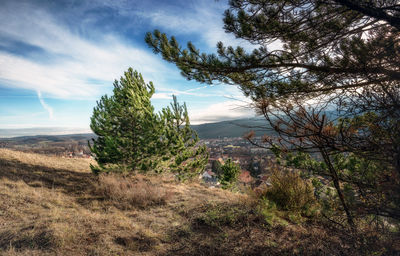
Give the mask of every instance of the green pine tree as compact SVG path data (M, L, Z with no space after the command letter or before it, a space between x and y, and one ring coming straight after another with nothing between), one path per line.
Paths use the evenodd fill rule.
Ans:
M180 105L177 100L176 96L173 96L173 101L169 107L163 109L161 115L164 125L164 149L165 153L164 157L168 162L168 166L171 172L175 173L180 180L190 179L200 174L204 169L208 161L208 152L205 145L200 145L197 133L191 128L186 104Z
M240 167L229 158L221 167L222 173L219 177L219 180L223 189L228 189L233 188L238 179L240 172Z
M91 166L95 173L107 171L133 171L139 169L146 170L156 165L157 163L154 158L157 152L161 130L159 118L154 112L154 108L151 103L150 99L155 90L152 83L146 84L141 74L131 68L130 67L124 76L114 82L113 96L102 96L96 107L94 108L90 127L97 136L89 146L98 164L98 167Z
M160 173L168 170L176 174L179 180L185 180L194 177L203 171L208 161L208 152L205 146L199 144L199 139L195 131L191 129L186 104L180 105L174 95L172 104L158 114L154 113L154 108L149 100L156 90L152 83L146 84L141 74L130 68L120 80L114 82L113 96L103 96L94 109L91 119L91 128L97 136L89 146L99 166L91 166L94 173L104 172L149 171Z
M223 18L225 31L253 45L253 51L247 51L242 47L227 46L221 42L217 43L217 53L203 53L189 41L185 49L176 39L158 31L147 33L145 40L155 53L161 55L163 59L176 65L187 79L205 83L221 82L236 85L253 101L253 105L266 119L268 125L278 135L273 138L265 137L259 145L265 142L270 149L277 151L280 145L286 151L306 153L311 157L317 153L329 170L326 177L332 180L342 205L350 226L355 227L353 212L358 209L361 217L368 213L400 220L398 205L400 194L400 73L399 68L400 58L400 9L398 0L251 0L231 0ZM341 169L335 170L334 158L342 154L346 156L353 154L358 158L375 161L378 166L383 166L372 181L365 173L370 173L366 165L360 170L362 182L340 175ZM374 193L370 204L359 199L359 204L351 210L343 189L347 183L359 197L366 191ZM270 44L275 42L281 45L280 49L271 49ZM335 109L337 116L328 115ZM382 190L389 196L380 196ZM250 136L248 141L255 143Z

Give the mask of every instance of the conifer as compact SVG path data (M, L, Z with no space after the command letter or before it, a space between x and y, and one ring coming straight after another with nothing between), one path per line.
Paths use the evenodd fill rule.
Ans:
M92 166L93 172L108 171L126 171L140 169L146 170L155 165L154 156L156 153L160 135L159 120L150 101L151 96L155 93L155 89L152 82L146 84L141 74L131 68L120 79L120 81L114 81L113 96L106 95L101 97L93 111L90 127L97 136L89 146L99 166L97 167Z

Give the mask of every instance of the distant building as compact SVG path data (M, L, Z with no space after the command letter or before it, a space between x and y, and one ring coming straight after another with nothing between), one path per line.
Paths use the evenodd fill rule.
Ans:
M204 171L202 175L201 176L204 182L205 182L210 185L219 185L219 184L216 174L211 171L212 170L207 170L209 171Z
M253 180L254 180L249 171L245 171L243 169L238 178L238 180L241 182L245 184L249 184L253 182Z

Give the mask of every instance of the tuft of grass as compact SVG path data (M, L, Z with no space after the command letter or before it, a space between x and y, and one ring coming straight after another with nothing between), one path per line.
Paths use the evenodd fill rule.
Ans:
M251 215L252 209L247 207L243 205L235 204L237 205L227 204L209 204L204 206L204 208L196 214L193 221L196 226L203 226L201 225L217 228L224 226L238 226L242 225L248 221Z
M47 228L42 226L38 227L34 225L29 225L24 227L16 227L13 229L7 229L0 233L0 249L14 248L14 250L29 249L38 249L45 250L51 248L54 244L54 235L52 231Z
M136 234L132 235L124 236L119 236L114 239L115 243L128 249L134 251L144 252L149 251L157 244L157 239L153 238L153 237L148 235L144 232L140 230Z
M259 204L257 209L259 214L261 214L261 215L268 226L272 226L276 224L282 224L285 226L288 224L280 217L282 214L277 208L275 203L266 199L263 200L260 200Z
M134 177L127 177L111 174L103 174L99 176L99 182L97 186L97 192L106 198L113 201L120 208L128 209L135 206L140 207L145 207L153 205L164 205L172 196L171 192L164 188L151 183L149 180L140 175Z

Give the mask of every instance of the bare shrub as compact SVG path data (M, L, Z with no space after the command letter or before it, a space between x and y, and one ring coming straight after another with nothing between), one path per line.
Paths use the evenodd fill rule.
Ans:
M106 198L111 200L121 207L125 208L129 208L132 206L146 207L152 205L160 205L164 204L173 194L158 184L152 184L149 180L145 179L141 176L139 176L132 178L109 174L99 175L99 182L97 186L97 191Z

